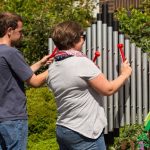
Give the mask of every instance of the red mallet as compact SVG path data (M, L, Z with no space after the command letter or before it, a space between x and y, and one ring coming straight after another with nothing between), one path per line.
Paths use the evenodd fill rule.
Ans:
M125 60L126 60L123 49L121 48L123 48L123 44L118 44L118 48L119 48L122 60L123 63Z
M58 50L57 46L56 49L55 47L51 55L50 54L50 58L53 58Z
M100 53L101 52L97 51L96 50L95 55L93 59L93 62L95 62L100 55Z

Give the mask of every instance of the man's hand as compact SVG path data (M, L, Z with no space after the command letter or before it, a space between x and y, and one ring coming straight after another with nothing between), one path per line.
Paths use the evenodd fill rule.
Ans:
M50 58L50 55L47 55L42 58L42 59L31 66L30 67L34 73L35 72L40 68L40 67L48 65L52 63L54 59L55 58Z
M48 65L52 63L54 59L49 57L51 56L49 55L44 56L40 61L42 67L43 66Z

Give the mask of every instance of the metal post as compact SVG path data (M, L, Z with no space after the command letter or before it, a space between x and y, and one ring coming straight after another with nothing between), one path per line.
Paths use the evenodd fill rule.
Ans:
M103 51L103 72L107 78L107 18L108 10L108 6L107 4L103 4L102 7L102 39L103 43L102 41ZM105 95L104 100L104 107L106 115L107 116L108 116L107 111L107 98ZM108 133L108 127L106 127L105 130L105 134Z
M124 107L124 87L121 87L119 91L119 104L120 112L119 110L120 117L119 115L120 121L120 126L124 126L125 124L125 117L124 110L125 112ZM124 34L123 33L119 33L119 43L123 44L124 46ZM119 63L121 67L122 60L121 59L121 55L119 58ZM120 53L119 54L120 56Z
M119 64L118 57L118 46L117 48L118 42L118 37L119 23L118 21L114 21L113 24L113 77L114 79L118 77L118 70L119 72L118 67L118 62ZM117 91L114 95L114 124L115 130L114 128L115 134L116 135L120 134L119 133L119 113L118 104L118 100L119 96Z
M96 44L97 42L96 46L97 44L97 49L100 53L100 57L98 57L98 62L97 60L98 65L102 71L102 54L103 56L102 51L102 25L101 14L97 14L97 27L96 25L97 29L97 35L96 33L97 39L96 37L97 41Z
M83 45L82 47L82 51L85 55L86 53L86 40L85 40Z
M136 54L135 47L135 43L131 43L131 65L132 69L131 80L131 124L135 124L136 122L136 80L135 82L136 78L136 71L135 67L136 69L135 54Z
M142 79L141 68L141 48L138 47L136 51L137 55L137 63L136 61L137 67L137 118L138 124L142 124L142 81L141 77Z
M50 39L49 37L48 42L48 53L51 54L54 48L54 44L51 37Z
M113 20L112 22L113 18L113 14L111 13L109 13L108 16L108 80L110 80L110 82L113 78L113 76L112 65L113 67L112 63L113 65L112 55L113 51L112 50L113 46L112 48L112 39L113 33L112 35L113 31L112 24ZM108 122L109 122L108 126L109 134L111 134L112 136L113 132L113 127L114 129L113 123L114 125L113 120L113 95L112 95L108 97ZM113 136L110 137L113 138Z
M87 43L86 41L87 46L86 44L87 50L87 56L89 59L93 59L91 57L91 27L88 27L87 30Z
M148 66L147 64L148 60L147 57L147 53L143 53L142 60L142 65L143 63L142 67L143 65L142 72L142 78L143 82L142 80L143 86L142 85L143 89L142 87L143 91L143 117L145 118L147 116L148 112L148 81L147 83L148 79L148 73L147 75L148 70Z
M82 51L86 56L86 50L87 52L86 47L87 43L86 45L87 39L87 35L86 38L82 47ZM88 35L87 34L86 31L84 34Z
M125 123L128 125L130 125L130 80L129 78L126 82L125 87ZM125 38L125 56L130 63L130 42L129 38Z
M91 42L92 46L91 51L92 49L91 56L92 60L93 59L95 51L96 51L96 22L93 22L91 28L91 32L92 40L91 38L92 44Z

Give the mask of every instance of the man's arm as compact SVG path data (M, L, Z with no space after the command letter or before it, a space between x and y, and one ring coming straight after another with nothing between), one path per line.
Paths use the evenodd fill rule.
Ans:
M44 72L37 75L33 74L26 82L28 82L26 83L34 87L38 87L44 84L45 83L48 76L48 70L44 71Z
M39 75L33 74L27 81L26 79L27 84L28 84L34 87L38 87L42 85L46 82L46 78L48 77L48 70L44 71L43 73L37 74ZM39 68L40 70L40 66L41 67L48 64L52 63L53 59L53 58L50 59L49 55L47 55L42 58L42 59L31 66L30 67L33 72L36 72Z
M53 60L49 58L49 55L47 55L42 58L42 59L31 66L30 67L33 72L35 72L41 68L43 66L51 63L52 61Z

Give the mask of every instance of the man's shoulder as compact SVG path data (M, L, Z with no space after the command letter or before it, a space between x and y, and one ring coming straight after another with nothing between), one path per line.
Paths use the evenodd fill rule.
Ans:
M0 52L3 53L9 53L7 52L11 53L14 53L18 51L16 48L5 45L0 45Z

